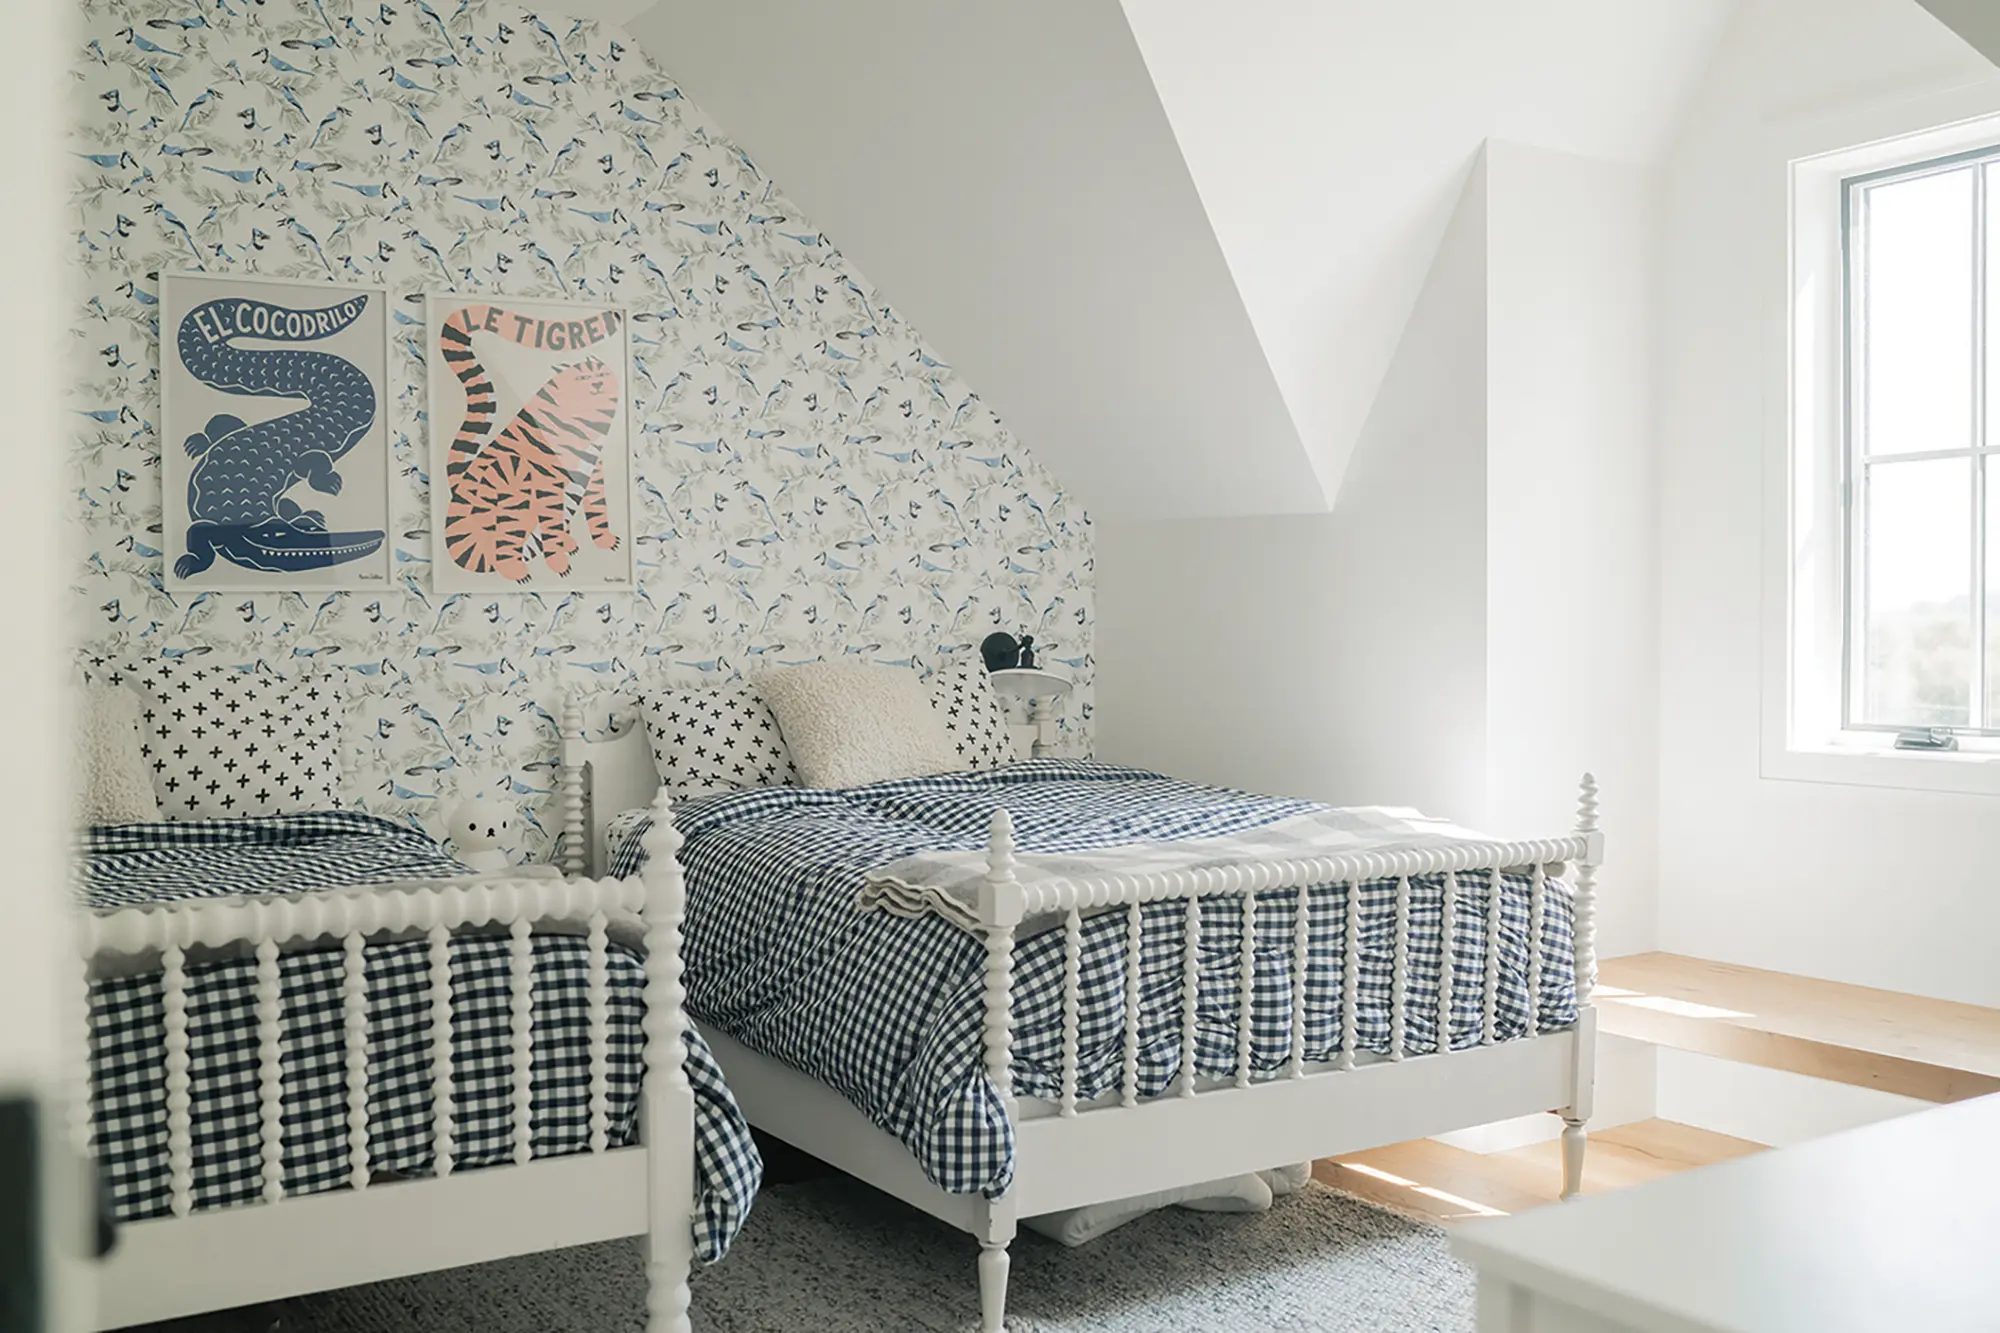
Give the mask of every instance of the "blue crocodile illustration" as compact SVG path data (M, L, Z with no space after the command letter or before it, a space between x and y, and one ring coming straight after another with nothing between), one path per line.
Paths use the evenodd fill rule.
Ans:
M181 320L177 334L178 355L189 373L209 387L231 394L306 400L301 409L251 425L234 415L217 414L183 443L194 462L189 479L186 551L175 563L175 574L184 580L209 568L218 555L241 567L267 572L306 572L364 558L381 549L384 531L328 532L323 513L302 507L286 493L300 481L321 494L338 495L343 481L335 465L363 439L376 418L376 394L364 370L342 357L326 352L287 348L245 348L239 341L294 343L325 339L350 326L365 308L370 297L359 293L323 309L293 309L246 298L223 298L202 303Z

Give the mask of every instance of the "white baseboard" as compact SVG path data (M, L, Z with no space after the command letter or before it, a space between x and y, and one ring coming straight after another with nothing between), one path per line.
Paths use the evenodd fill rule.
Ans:
M1867 1089L1754 1066L1738 1064L1679 1050L1664 1049L1659 1052L1657 1082L1659 1117L1777 1147L1785 1146L1928 1108L1932 1103Z
M1589 1124L1593 1130L1644 1121L1663 1113L1657 1109L1656 1048L1647 1043L1602 1034L1598 1036L1595 1105ZM1467 1151L1483 1154L1507 1151L1560 1137L1563 1122L1553 1114L1536 1114L1437 1136L1436 1141Z

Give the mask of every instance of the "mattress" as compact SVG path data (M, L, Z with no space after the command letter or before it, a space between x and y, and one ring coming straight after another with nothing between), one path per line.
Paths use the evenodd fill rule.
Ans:
M90 830L77 851L74 891L82 907L98 911L236 894L264 895L469 874L422 833L356 812L325 813L122 826ZM161 976L155 969L100 977L89 988L93 1145L120 1221L157 1217L170 1211ZM222 955L185 969L195 1204L197 1210L250 1202L262 1194L254 959ZM340 1188L348 1174L343 950L337 946L286 953L280 958L283 1182L290 1195ZM428 945L418 940L373 942L363 952L370 1014L369 1123L371 1170L378 1176L422 1176L434 1171ZM470 935L451 942L456 1171L511 1161L513 1136L510 942L503 937ZM570 934L533 936L531 1143L536 1159L586 1151L590 1142L588 942ZM761 1159L707 1046L690 1027L684 1062L696 1099L696 1252L707 1263L720 1259L747 1215L761 1178ZM633 1142L643 1067L644 972L639 955L614 943L608 951L610 1140L615 1147Z
M1013 1180L1014 1128L983 1069L983 941L937 916L907 918L855 908L867 872L920 852L981 846L994 808L1009 809L1019 852L1073 852L1167 839L1223 836L1294 817L1311 804L1215 788L1112 765L1043 758L1002 767L842 790L771 788L698 797L675 805L690 898L684 947L690 1011L698 1020L829 1084L910 1148L928 1177L945 1191L1000 1196ZM1445 949L1442 875L1410 880L1404 1050L1414 1055L1481 1042L1490 875L1460 875L1453 937ZM1540 940L1530 941L1529 877L1502 875L1497 1036L1525 1035L1531 1007L1539 1029L1566 1027L1576 1018L1570 891L1557 880L1546 891ZM1051 1100L1061 1095L1063 934L1051 923L1017 937L1014 956L1013 1094ZM1078 1095L1087 1101L1117 1087L1124 1057L1126 914L1088 916L1082 930ZM1171 1089L1180 1073L1184 906L1166 901L1142 909L1138 1091L1149 1098ZM1227 1078L1236 1072L1243 919L1237 898L1203 899L1194 1062L1196 1078ZM1291 1056L1295 890L1257 894L1253 919L1252 1077L1280 1077ZM1347 884L1308 890L1312 927L1304 990L1305 1058L1323 1062L1340 1056ZM1397 927L1395 883L1360 884L1361 950L1355 978L1358 1056L1391 1050L1390 993ZM642 865L649 814L632 811L611 828L615 873ZM1448 953L1454 980L1451 1019L1442 1035L1437 1020L1438 977ZM1538 944L1543 960L1536 992L1528 991L1530 950Z

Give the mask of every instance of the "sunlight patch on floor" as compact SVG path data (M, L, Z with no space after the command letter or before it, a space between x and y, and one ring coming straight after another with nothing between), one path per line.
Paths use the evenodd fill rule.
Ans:
M1340 1162L1341 1169L1364 1175L1464 1210L1474 1216L1493 1217L1507 1216L1505 1212L1420 1183L1368 1165L1354 1162Z

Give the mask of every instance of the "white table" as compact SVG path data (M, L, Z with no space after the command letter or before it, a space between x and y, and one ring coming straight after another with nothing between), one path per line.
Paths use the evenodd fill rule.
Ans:
M1452 1250L1477 1270L1479 1333L1901 1333L1953 1333L2000 1330L2000 1094L1663 1179L1646 1186L1462 1227L1452 1234Z

